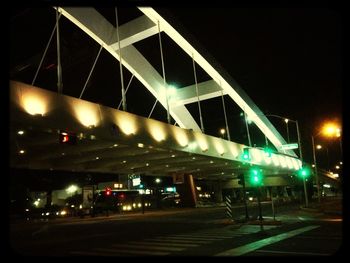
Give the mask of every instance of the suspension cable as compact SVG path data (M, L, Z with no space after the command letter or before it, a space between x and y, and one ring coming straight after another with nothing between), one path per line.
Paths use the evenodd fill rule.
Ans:
M151 116L156 105L158 101L158 99L156 99L155 103L154 103L150 113L149 112L148 118L150 118L150 116Z
M169 125L171 121L170 118L169 108L168 95L168 89L166 84L166 80L164 64L163 53L162 48L161 35L160 28L160 24L158 20L158 28L159 38L160 50L162 66L163 82L163 83L165 90L166 101L167 113L167 120Z
M119 61L120 73L121 83L122 99L123 111L127 111L126 98L126 96L124 86L123 74L122 63L122 59L120 43L119 32L118 16L117 7L115 8L116 20L117 36L119 56Z
M103 46L101 45L98 53L96 57L92 67L90 71L86 81L79 97L80 100L82 96L89 81L92 73L99 57L101 52L103 48Z
M134 74L133 74L130 79L126 89L125 93L127 93L132 80L134 76ZM122 103L122 98L119 104L117 109L119 110L120 107Z
M244 113L245 123L247 132L248 142L250 147L252 147L252 145L250 135L248 124L247 115L245 110L245 106L243 109Z
M200 121L202 133L204 133L204 128L202 116L201 107L199 97L198 85L197 81L196 70L194 58L194 56L192 52L192 57L193 67L195 83L196 88L196 92L198 104L199 113L200 117Z
M57 79L58 77L57 83L58 93L62 93L63 86L62 79L62 72L61 63L60 48L59 25L58 21L59 17L58 7L56 10L56 20L57 26L56 30L57 50Z
M221 90L221 94L223 109L225 121L226 128L228 137L228 140L231 141L229 128L227 118L225 104L223 92L222 88Z
M56 19L56 22L51 34L51 35L47 44L44 52L38 67L37 69L34 77L31 84L33 86L36 80L38 74L43 62L47 52L49 46L53 37L53 36L58 24L58 22L62 14L60 13L58 17L58 19Z

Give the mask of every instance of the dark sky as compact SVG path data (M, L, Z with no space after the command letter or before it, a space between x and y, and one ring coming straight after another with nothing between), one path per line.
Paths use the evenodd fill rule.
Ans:
M275 114L299 121L306 161L311 162L311 135L325 119L342 121L342 50L342 18L338 10L313 8L276 9L266 8L188 8L158 9L162 12L170 12L171 18L178 22L226 71L245 91L248 95L265 114ZM30 83L55 23L55 11L51 8L21 8L13 10L10 22L10 41L11 45L10 66L11 78ZM60 21L64 93L78 97L100 47L66 20ZM83 98L110 106L120 103L120 88L119 65L107 52L103 50ZM177 48L167 37L163 36L164 57L168 81L185 86L193 83L193 72L191 59L171 54ZM136 113L144 112L147 117L155 99L145 90L137 80L133 80L128 95L128 111ZM202 109L207 133L218 137L218 129L224 126L221 102L219 98L212 101L203 102ZM55 91L56 79L56 48L55 37L35 85ZM238 116L241 110L226 97L229 125L236 142L246 143L245 128ZM154 67L161 73L159 45L156 35L142 43L135 44L136 48L145 52L145 57L154 62ZM269 118L283 136L286 137L286 125L276 118ZM264 137L252 126L252 136L259 147L264 143ZM158 104L154 113L154 118L166 121L166 112ZM112 82L114 86L105 93L96 93L97 85L109 86ZM104 15L113 19L113 9L99 8ZM197 105L188 105L190 111L198 121ZM296 140L295 126L291 122L290 129L291 142ZM209 79L198 67L199 80ZM131 75L124 69L124 79L126 86ZM339 147L329 142L329 148L338 151L335 155L339 156ZM115 71L107 77L105 69L114 67ZM120 8L120 24L124 18ZM128 15L137 16L137 13L128 11Z

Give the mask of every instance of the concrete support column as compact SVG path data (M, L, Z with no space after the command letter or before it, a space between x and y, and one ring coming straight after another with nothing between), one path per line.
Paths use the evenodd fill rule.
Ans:
M196 207L197 203L197 195L193 177L191 174L184 174L183 177L184 178L183 183L179 184L176 185L177 192L180 194L181 201L183 206L186 207Z

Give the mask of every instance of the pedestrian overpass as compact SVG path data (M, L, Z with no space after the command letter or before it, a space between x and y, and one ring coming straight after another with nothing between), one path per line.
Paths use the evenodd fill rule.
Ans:
M10 129L11 151L10 166L18 168L100 172L124 174L140 173L161 176L189 175L198 178L218 180L233 180L232 184L237 186L237 175L246 173L253 166L259 167L264 175L264 185L289 185L290 180L303 165L292 150L283 150L281 146L286 144L285 140L244 91L233 79L224 76L187 40L154 9L147 7L138 7L143 15L117 27L113 25L94 8L70 7L60 7L55 10L68 19L97 42L128 70L149 90L176 122L177 126L126 112L126 106L123 111L62 94L60 88L58 93L16 81L10 81ZM225 95L229 96L257 126L265 136L278 150L268 156L261 148L244 145L205 134L202 122L199 126L184 105L201 101ZM132 44L159 33L166 34L189 56L193 59L193 65L198 64L212 79L198 84L195 77L195 84L180 89L169 97L170 90L164 74L160 75L151 64ZM74 133L77 137L77 142L73 145L59 143L58 139L61 132ZM242 157L244 148L248 148L250 159L245 161Z

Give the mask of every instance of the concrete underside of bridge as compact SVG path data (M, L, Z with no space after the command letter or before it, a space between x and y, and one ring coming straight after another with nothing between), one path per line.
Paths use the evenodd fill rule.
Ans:
M297 159L277 154L272 156L270 162L265 158L262 150L257 149L249 163L241 162L242 149L246 146L236 143L135 115L71 97L44 90L19 82L10 82L10 166L14 168L110 173L123 174L141 174L159 176L183 176L183 181L179 189L186 201L187 205L192 206L196 204L196 198L194 180L211 180L217 182L217 192L221 193L223 188L240 188L237 177L240 173L246 176L246 186L250 187L248 177L248 171L252 166L259 167L264 175L264 186L288 186L294 183L296 168L299 168ZM75 134L78 138L76 144L72 145L59 142L59 134L63 131Z

